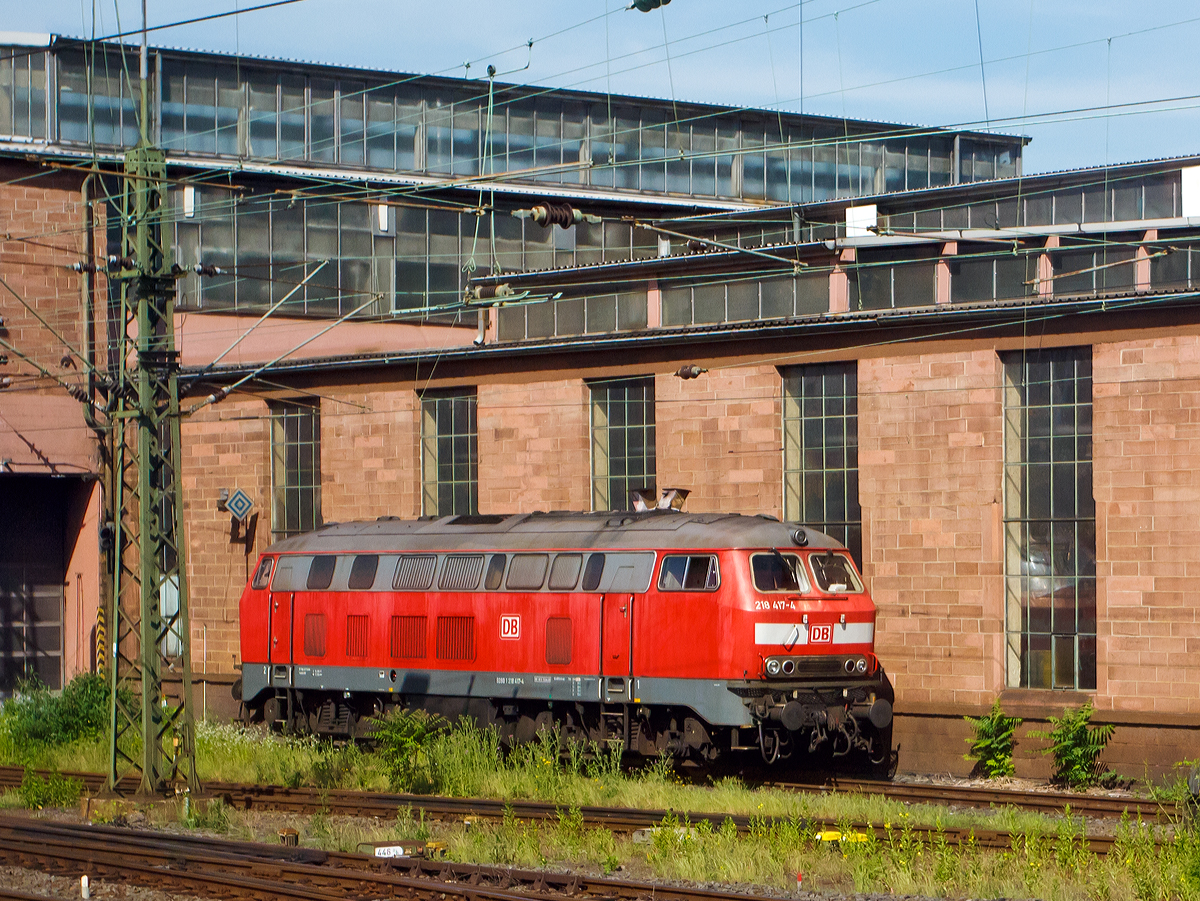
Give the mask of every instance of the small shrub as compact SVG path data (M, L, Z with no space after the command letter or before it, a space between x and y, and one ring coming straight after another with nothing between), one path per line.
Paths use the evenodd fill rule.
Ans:
M109 716L109 686L103 677L92 674L77 675L60 693L53 693L37 680L21 683L15 697L5 703L0 716L8 740L15 749L28 752L38 747L55 747L86 740L95 740L105 733Z
M1062 717L1050 717L1051 730L1031 732L1033 736L1050 741L1051 745L1041 753L1053 755L1054 765L1053 781L1067 786L1074 790L1081 790L1111 778L1115 775L1103 770L1098 759L1115 731L1115 724L1088 725L1095 709L1090 702L1075 710L1065 709Z
M1014 734L1022 719L1004 715L1000 708L1000 700L997 698L988 714L977 718L967 716L963 717L974 730L974 737L966 740L970 743L970 750L963 758L976 761L974 772L990 779L1013 775L1015 771L1013 760L1013 754L1015 743Z
M73 806L78 803L83 787L82 780L67 778L56 772L51 772L47 778L41 777L30 768L26 768L18 794L25 807L29 809L37 809L67 807Z
M422 711L396 709L376 720L371 734L384 769L393 790L405 792L428 787L431 781L429 750L435 739L450 727L442 717Z

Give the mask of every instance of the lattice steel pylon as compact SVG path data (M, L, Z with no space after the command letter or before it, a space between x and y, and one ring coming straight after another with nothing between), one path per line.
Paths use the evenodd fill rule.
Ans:
M175 273L161 242L166 155L148 142L146 50L143 36L141 141L125 154L121 204L123 253L111 278L120 284L120 303L109 380L112 387L110 467L114 533L110 561L112 597L108 618L112 653L108 788L116 791L124 777L140 772L139 794L160 794L172 783L185 782L193 791L199 788L195 765L195 728L192 704L191 663L180 460L180 408L174 326ZM170 703L163 690L164 672L177 672L182 684L178 704Z

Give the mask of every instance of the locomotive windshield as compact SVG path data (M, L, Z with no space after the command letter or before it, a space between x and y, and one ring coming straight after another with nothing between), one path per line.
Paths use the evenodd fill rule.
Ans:
M856 593L861 591L861 585L848 556L831 550L825 553L812 554L809 558L817 584L822 591L837 593L851 591Z
M755 554L750 558L755 588L761 592L787 591L792 592L806 592L811 588L799 556L795 554L784 554L778 551L770 553Z

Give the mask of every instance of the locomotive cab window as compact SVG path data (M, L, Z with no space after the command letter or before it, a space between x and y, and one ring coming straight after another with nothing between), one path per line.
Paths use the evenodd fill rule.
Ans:
M777 551L772 553L758 553L751 556L751 566L755 588L760 592L774 592L781 591L797 593L810 591L810 584L799 556L795 554L784 554Z
M861 592L862 588L849 557L843 553L836 553L831 550L825 553L817 553L810 555L809 560L818 586L822 591L833 593Z
M251 587L256 590L261 590L267 588L273 570L274 560L270 557L264 557L260 563L254 575Z
M664 557L658 586L660 591L713 591L719 587L719 574L717 558L711 555L669 555Z
M357 555L354 559L348 581L348 588L352 590L368 590L373 587L377 572L379 559L378 555Z
M331 555L314 556L310 565L306 586L308 590L325 590L329 588L332 582L337 558Z

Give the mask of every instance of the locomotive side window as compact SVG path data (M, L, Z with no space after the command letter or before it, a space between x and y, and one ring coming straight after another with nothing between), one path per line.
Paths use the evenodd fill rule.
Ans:
M506 562L506 555L502 554L494 554L489 558L485 582L485 588L490 591L498 590L501 586Z
M436 561L436 557L432 555L409 555L400 557L393 583L393 588L398 591L423 591L429 589L432 584Z
M545 659L547 664L556 665L570 665L572 658L572 620L568 617L549 617L546 622L546 640Z
M756 589L761 592L787 591L792 592L805 592L810 590L810 584L798 554L769 553L755 554L751 557L753 578Z
M347 616L347 657L366 657L368 645L369 619L368 615L359 615L353 614Z
M253 578L251 588L258 590L267 588L273 568L273 558L269 557L265 557L260 563Z
M326 643L326 619L324 614L316 613L310 613L305 615L304 628L304 652L307 657L325 657Z
M582 554L558 554L555 558L551 568L549 586L550 590L567 591L573 590L577 582L582 563Z
M506 583L507 589L530 590L536 590L541 588L544 582L548 565L548 554L516 554L513 558Z
M378 567L379 560L378 555L357 555L354 559L348 581L348 587L352 590L368 590L373 587Z
M392 616L391 621L391 657L396 658L424 658L426 654L427 617L423 616Z
M715 591L719 585L719 572L716 557L711 555L669 555L664 557L658 586L660 591Z
M438 616L436 627L436 647L438 660L474 660L474 616Z
M862 588L849 557L843 554L830 551L823 554L812 554L809 558L817 584L822 591L834 593L860 592Z
M601 581L605 563L605 555L602 553L594 553L589 556L585 569L581 588L585 591L595 591L598 587Z
M306 586L310 590L324 590L329 588L332 582L337 558L331 555L314 556L310 565Z
M450 590L469 591L478 589L483 568L484 559L483 555L448 555L445 559L439 584L439 588L443 590Z

